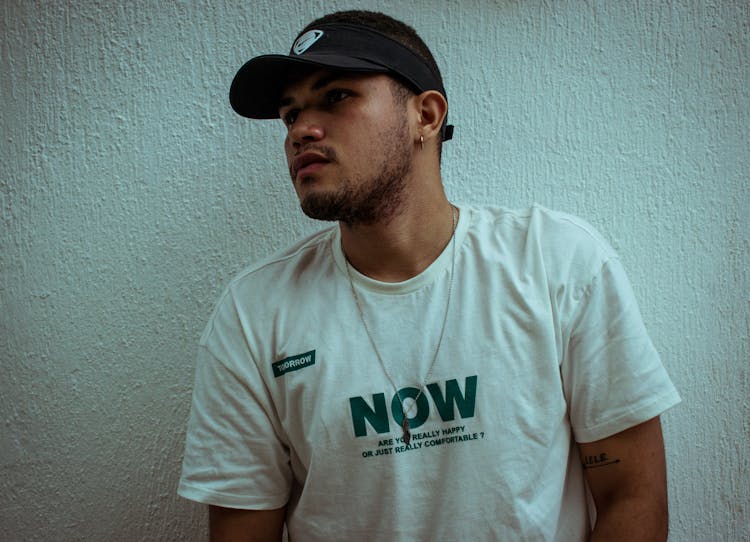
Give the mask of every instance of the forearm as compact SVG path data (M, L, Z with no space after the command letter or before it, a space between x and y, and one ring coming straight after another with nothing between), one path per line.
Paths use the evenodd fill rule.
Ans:
M210 534L209 538L211 542L280 542L282 538L285 515L285 508L273 510L245 510L225 508L214 506L209 506L209 520Z
M597 509L597 520L590 539L591 542L630 542L634 541L645 542L663 542L667 540L668 530L668 515L666 506L654 505L652 501L634 497L632 498L624 498L608 504L602 510Z
M665 456L659 418L654 418L643 423L599 441L579 445L587 482L595 504L597 520L591 538L591 542L614 542L623 541L664 542L668 537L668 506Z

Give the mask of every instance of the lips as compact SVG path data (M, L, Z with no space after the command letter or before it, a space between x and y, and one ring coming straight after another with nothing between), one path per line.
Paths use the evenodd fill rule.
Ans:
M318 170L331 161L323 155L316 152L304 152L296 157L293 162L293 175L295 179Z

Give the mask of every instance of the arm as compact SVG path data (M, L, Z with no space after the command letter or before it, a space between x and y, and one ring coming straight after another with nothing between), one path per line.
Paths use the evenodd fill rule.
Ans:
M282 538L286 509L282 508L274 510L247 510L226 508L215 506L209 506L209 526L211 542L280 542Z
M592 443L578 444L584 468L585 476L596 506L597 518L592 535L591 541L666 541L668 532L668 515L666 466L660 421L657 417L607 438Z

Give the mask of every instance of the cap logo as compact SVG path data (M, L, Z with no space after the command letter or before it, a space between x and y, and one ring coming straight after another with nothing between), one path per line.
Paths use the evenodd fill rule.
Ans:
M325 34L320 30L310 30L298 38L293 45L292 50L296 55L301 55L306 51Z

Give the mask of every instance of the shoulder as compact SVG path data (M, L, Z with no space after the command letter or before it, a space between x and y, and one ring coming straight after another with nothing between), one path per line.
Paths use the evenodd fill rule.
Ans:
M229 285L229 290L239 288L249 283L270 279L277 282L287 276L314 269L316 265L320 265L322 258L330 262L330 248L335 236L336 226L325 229L299 240L292 245L279 250L245 268L232 279Z
M605 238L587 221L577 216L564 212L549 209L537 204L521 209L510 209L502 207L471 207L467 208L472 215L474 224L480 228L488 228L497 233L517 236L522 233L524 237L531 236L542 244L551 247L559 247L561 243L571 242L589 245L603 253L615 255L614 251Z
M619 262L616 252L602 235L593 226L583 219L567 213L548 209L539 204L523 209L510 209L499 207L466 208L470 224L468 237L473 258L495 265L507 275L522 283L531 282L556 297L564 297L572 303L584 295L609 263Z
M277 251L245 268L235 276L224 289L217 302L202 337L202 342L218 327L242 328L242 320L249 314L267 313L275 307L283 305L283 300L294 296L331 272L330 267L334 265L331 250L337 228L333 226L301 239L292 245Z
M519 210L500 207L467 207L473 231L485 240L493 238L520 251L541 251L545 258L562 259L592 258L604 261L618 256L604 236L586 220L568 213L552 210L537 204Z

